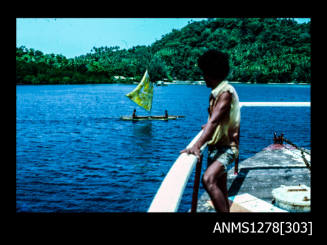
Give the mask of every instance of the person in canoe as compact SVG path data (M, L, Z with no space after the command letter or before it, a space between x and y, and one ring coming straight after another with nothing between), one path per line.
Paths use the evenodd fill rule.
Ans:
M168 118L168 112L169 111L165 110L165 118Z
M216 50L209 50L202 55L198 61L198 66L202 71L207 87L211 88L209 100L209 106L208 110L209 114L207 123L203 126L203 133L196 143L190 148L182 150L181 153L193 154L200 158L200 149L207 141L208 149L208 166L202 177L202 182L205 189L208 193L217 212L229 212L230 208L229 206L227 186L227 169L234 161L238 157L239 149L240 114L239 99L236 90L225 80L230 70L228 56L226 54Z
M137 118L136 113L136 109L134 109L132 116L133 119Z

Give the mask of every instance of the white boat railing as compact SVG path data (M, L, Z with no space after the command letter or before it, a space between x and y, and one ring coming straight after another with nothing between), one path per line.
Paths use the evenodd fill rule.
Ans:
M147 212L177 212L186 186L188 182L190 176L198 160L198 158L194 155L189 155L185 153L181 153L175 162L170 169L160 186ZM312 103L308 102L240 102L240 108L244 107L261 106L269 106L278 107L282 106L287 107L310 107ZM192 140L187 147L188 148L192 147L194 143L198 140L201 135L203 131L202 129ZM201 147L201 152L206 148L206 144Z
M240 102L240 107L244 107L245 106L249 107L256 106L265 106L270 107L268 106L277 107L310 107L311 102Z

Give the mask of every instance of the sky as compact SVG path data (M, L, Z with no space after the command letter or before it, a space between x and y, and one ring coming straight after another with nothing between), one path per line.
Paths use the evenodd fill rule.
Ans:
M16 47L23 46L41 51L45 54L61 54L69 58L90 53L93 47L105 47L118 46L122 49L128 49L138 45L150 45L157 40L160 40L162 36L169 33L174 29L179 30L191 21L200 21L206 18L16 18ZM309 18L295 18L299 23L308 22Z

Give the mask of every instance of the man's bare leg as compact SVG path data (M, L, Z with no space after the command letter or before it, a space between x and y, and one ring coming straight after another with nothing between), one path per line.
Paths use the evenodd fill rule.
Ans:
M202 180L204 187L208 193L217 212L229 212L229 206L227 196L227 191L226 184L224 186L223 182L227 180L227 176L224 171L224 166L218 161L214 161L207 169L204 174Z
M223 173L221 177L218 180L218 186L222 191L224 195L226 202L226 206L228 210L227 212L230 212L230 203L228 197L227 180L227 173L225 173L227 172Z

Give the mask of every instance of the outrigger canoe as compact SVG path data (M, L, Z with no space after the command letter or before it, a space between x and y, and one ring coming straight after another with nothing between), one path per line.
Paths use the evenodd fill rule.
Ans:
M174 120L178 118L184 118L184 116L170 116L166 117L164 116L137 116L133 118L132 116L121 116L120 119L123 120L130 121L134 121L151 120Z
M127 94L126 95L126 96L139 106L143 108L148 111L151 111L152 106L153 92L153 84L154 83L150 82L150 78L147 70L146 70L141 81L135 89L131 92ZM120 118L121 120L132 121L153 120L174 120L178 118L182 118L185 116L170 115L169 117L167 110L165 111L165 115L159 116L135 116L136 109L134 109L134 114L133 112L134 117L132 116L121 116Z

